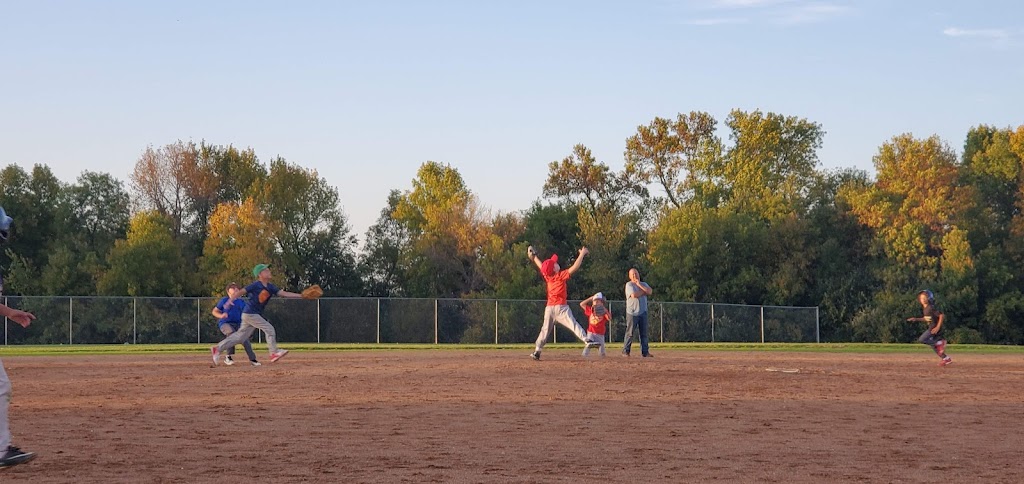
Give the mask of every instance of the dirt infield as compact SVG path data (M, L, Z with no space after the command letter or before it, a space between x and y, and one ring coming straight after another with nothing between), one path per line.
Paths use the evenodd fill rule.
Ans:
M652 359L613 357L584 361L575 350L549 349L540 363L529 359L527 350L455 350L294 352L276 364L211 368L206 355L180 356L8 357L3 360L14 386L11 416L15 445L40 453L35 462L0 472L2 482L576 482L613 480L619 482L1024 482L1024 405L1024 361L1018 356L956 355L953 367L937 368L937 359L924 348L917 354L841 354L659 350Z

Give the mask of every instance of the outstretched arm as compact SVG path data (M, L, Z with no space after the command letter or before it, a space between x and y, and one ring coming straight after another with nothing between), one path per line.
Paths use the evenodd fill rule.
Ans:
M539 271L542 269L542 262L536 254L531 245L528 249L528 256L531 261L533 261Z
M589 250L585 247L580 249L579 254L573 265L567 269L570 275L579 270L581 266L583 260L586 255L589 254Z
M13 320L23 327L28 327L35 318L34 314L5 306L7 305L0 304L0 316Z
M281 291L278 291L277 295L286 298L302 298L302 294L300 293L288 292L290 291L279 290Z

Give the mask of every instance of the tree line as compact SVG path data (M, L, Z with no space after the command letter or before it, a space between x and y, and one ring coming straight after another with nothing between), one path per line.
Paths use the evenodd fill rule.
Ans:
M436 161L423 162L408 187L395 187L359 248L335 188L315 171L278 157L264 164L251 149L180 141L143 150L126 184L109 174L84 170L73 184L59 181L47 166L35 165L30 172L13 163L0 170L0 204L17 217L16 236L0 256L9 293L36 295L203 296L219 294L227 281L245 281L255 261L270 261L282 285L294 288L319 283L327 296L543 299L544 287L525 254L529 244L570 264L579 246L587 245L592 253L570 285L570 297L581 299L598 290L617 295L631 266L641 270L661 300L821 307L822 337L832 341L906 341L921 329L903 321L918 311L913 294L924 287L935 291L948 318L952 342L1024 343L1024 126L1003 128L980 125L968 131L960 156L943 139L900 134L884 142L873 157L875 176L856 169L824 170L817 155L825 133L820 123L770 112L733 110L722 124L707 112L682 113L642 125L625 140L623 169L615 171L579 143L563 159L550 162L542 198L518 213L496 213L481 204L455 167Z

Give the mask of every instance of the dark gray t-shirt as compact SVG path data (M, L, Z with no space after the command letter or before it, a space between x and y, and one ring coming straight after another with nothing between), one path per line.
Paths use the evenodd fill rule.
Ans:
M637 315L646 313L648 309L647 304L647 298L646 294L638 298L630 297L636 292L640 291L639 286L631 281L630 281L625 284L626 304L626 313L632 315ZM648 290L650 286L643 282L639 283Z

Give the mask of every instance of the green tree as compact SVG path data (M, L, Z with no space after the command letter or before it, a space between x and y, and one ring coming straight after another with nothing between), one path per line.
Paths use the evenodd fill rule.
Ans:
M283 267L284 278L289 287L299 288L318 283L329 296L349 296L362 294L361 280L356 271L355 249L357 242L340 207L340 197L336 189L316 172L287 162L280 157L271 162L269 174L266 181L259 190L259 202L269 218L275 222L275 237Z
M100 293L107 295L148 296L182 296L190 285L188 267L182 254L181 247L174 238L175 220L154 211L139 212L131 219L126 239L117 241L107 258L108 269L101 277L98 284Z

